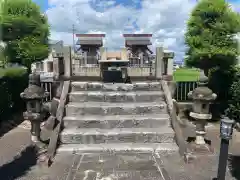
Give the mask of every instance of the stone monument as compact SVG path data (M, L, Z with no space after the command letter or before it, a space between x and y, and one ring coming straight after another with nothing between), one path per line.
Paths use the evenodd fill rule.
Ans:
M189 92L188 97L192 99L193 101L193 110L194 111L190 112L190 116L195 119L196 129L195 131L197 136L192 139L194 140L190 142L190 148L193 153L201 154L202 153L212 152L212 149L210 145L210 141L205 139L205 133L206 135L205 126L208 123L206 122L212 118L211 112L210 114L209 108L210 104L215 100L217 96L216 94L212 92L212 90L207 87L208 79L204 74L201 74L200 79L198 83L198 87L193 90L193 91Z
M26 100L27 106L27 111L23 113L24 119L29 120L31 123L31 138L32 142L36 143L40 142L40 131L41 133L40 124L44 119L43 104L43 99L50 95L49 94L49 93L44 90L40 85L40 75L38 74L30 74L29 77L29 86L25 89L23 93L20 94L21 98L24 98L22 99Z

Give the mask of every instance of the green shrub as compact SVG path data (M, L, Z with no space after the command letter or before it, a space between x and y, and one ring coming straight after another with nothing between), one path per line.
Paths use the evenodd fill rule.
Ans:
M0 120L7 118L7 117L15 112L23 110L24 106L24 103L20 96L20 93L24 91L28 84L28 77L27 70L22 68L9 68L5 69L1 69L0 72L1 77L0 78L0 93L1 97L0 104Z
M228 108L228 101L230 100L231 96L230 88L234 80L234 77L236 73L236 69L234 68L225 69L225 70L218 68L212 68L209 75L209 87L213 92L217 94L217 98L214 104L213 106L212 104L212 113L217 116L222 115L220 114L224 113L225 109Z
M229 102L229 108L227 112L228 112L228 116L233 119L234 119L239 122L240 120L240 67L237 67L236 70L234 81L231 86L230 90L231 96L231 98Z

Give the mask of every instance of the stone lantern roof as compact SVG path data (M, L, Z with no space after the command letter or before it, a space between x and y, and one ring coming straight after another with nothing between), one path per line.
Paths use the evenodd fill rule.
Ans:
M192 91L188 93L188 97L194 100L211 101L215 100L217 96L211 89L207 87L208 78L207 77L203 75L204 76L201 76L198 83L198 87L196 88Z
M26 99L32 100L43 99L47 97L48 95L49 97L49 93L44 91L44 89L40 87L40 75L38 74L30 74L29 77L29 86L25 89L23 93L20 94L20 95L22 98L28 100Z
M24 99L29 99L33 100L42 99L46 98L48 96L48 92L45 92L44 89L36 85L30 85L29 87L25 89L23 93L21 93L21 97Z

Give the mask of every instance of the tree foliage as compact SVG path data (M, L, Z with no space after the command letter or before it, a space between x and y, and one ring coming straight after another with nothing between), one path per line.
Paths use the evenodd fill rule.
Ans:
M228 111L228 116L233 119L239 122L240 122L240 95L239 97L240 91L240 67L236 67L236 71L234 80L230 88L231 97L228 103L229 105Z
M236 63L236 58L238 55L238 43L234 38L240 30L240 18L239 14L233 11L225 0L201 0L197 5L192 12L189 20L187 24L187 30L185 36L185 42L188 48L186 55L186 65L195 67L200 68L204 70L208 70L214 67L221 68L219 69L230 67Z
M40 9L35 3L30 0L6 0L2 2L2 12L0 20L2 29L2 41L6 43L5 53L8 57L8 62L19 63L29 68L30 68L31 63L42 60L48 56L49 51L48 44L49 30L49 26L47 20L45 16L41 14Z

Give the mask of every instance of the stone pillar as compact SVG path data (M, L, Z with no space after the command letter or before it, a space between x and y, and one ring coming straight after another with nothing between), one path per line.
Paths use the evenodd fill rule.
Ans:
M60 73L60 69L59 58L55 58L57 57L53 58L53 76L55 80L59 79Z
M121 58L124 60L128 60L127 51L127 49L126 48L122 48L121 53Z
M64 47L63 48L64 64L64 76L69 77L73 76L72 75L72 68L71 53L71 48L70 46L66 46Z
M41 62L36 62L36 72L40 72L41 70Z
M156 49L156 53L155 68L155 78L157 79L161 79L162 77L162 69L163 63L162 65L163 61L162 63L163 59L163 54L164 56L163 51L163 47L157 47Z
M54 58L53 59L53 74L54 80L58 80L61 75L64 75L64 66L63 57L56 57Z
M87 52L84 52L84 65L85 67L88 63L87 62Z
M142 67L144 63L143 60L143 55L142 51L139 55L140 61L140 67Z
M163 57L164 61L163 65L164 67L163 78L168 81L171 81L173 77L173 64L174 52L164 52L164 59Z
M167 70L167 75L172 76L173 74L173 59L171 58L168 59Z
M47 61L43 61L43 70L44 72L48 72L47 65Z
M107 51L105 47L101 47L100 50L100 59L102 60L106 60L107 58Z

